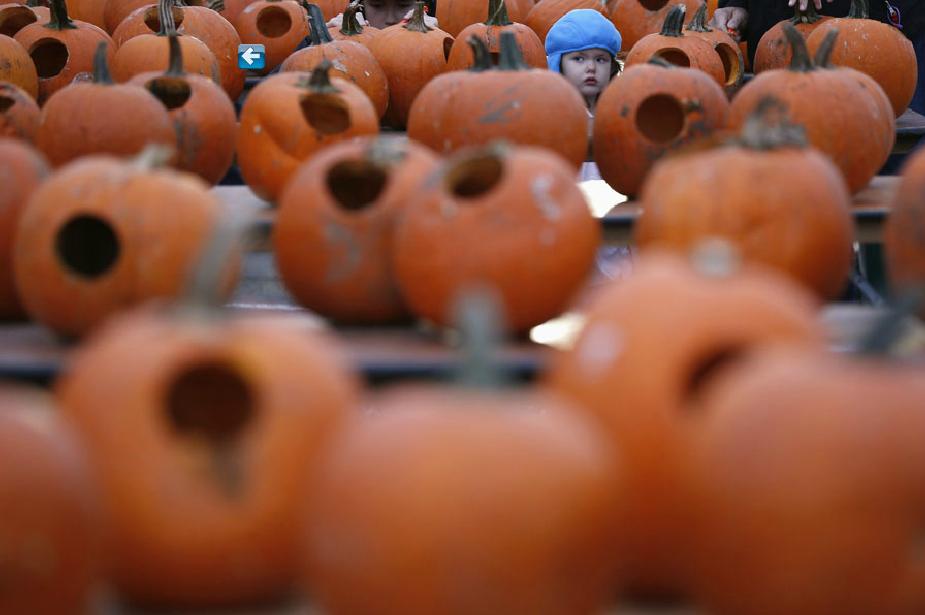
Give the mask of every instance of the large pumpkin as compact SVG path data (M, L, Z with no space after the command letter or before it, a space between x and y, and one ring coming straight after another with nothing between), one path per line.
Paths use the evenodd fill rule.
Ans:
M754 74L774 69L784 69L792 63L792 49L783 28L783 23L790 23L804 38L808 38L811 33L831 17L818 14L813 4L809 2L805 10L800 8L798 2L794 8L794 16L788 20L779 22L766 31L759 40L754 56Z
M483 23L478 23L467 26L457 35L450 52L447 63L446 71L463 70L473 67L474 61L473 52L468 41L471 36L476 36L484 42L493 60L492 64L497 64L500 57L501 47L501 33L507 31L513 33L524 61L531 68L546 69L547 63L545 48L533 30L521 23L512 22L507 11L505 0L489 0L488 19Z
M925 152L919 151L908 158L902 169L902 177L890 203L890 213L886 224L884 241L890 282L895 291L904 291L925 283L925 201L920 196L925 193ZM925 308L920 313L925 316Z
M0 82L0 137L7 137L20 139L30 142L34 141L40 122L41 110L33 98L26 92L12 83Z
M257 0L244 8L232 22L241 39L249 44L263 44L265 48L265 68L259 72L264 75L281 64L309 34L310 28L306 13L296 0Z
M444 0L437 3L436 16L441 29L455 38L459 38L461 33L469 26L489 21L495 13L487 0ZM505 0L506 10L511 19L517 23L524 23L529 12L533 7L533 0Z

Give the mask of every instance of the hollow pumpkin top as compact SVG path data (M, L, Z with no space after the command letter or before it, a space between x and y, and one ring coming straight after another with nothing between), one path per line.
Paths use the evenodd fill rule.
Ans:
M426 24L424 18L424 2L416 2L411 18L402 27L410 31L425 33L434 30Z
M701 3L697 10L693 15L689 23L686 27L687 30L694 32L706 33L714 31L707 24L706 18L707 10L707 3Z
M674 37L679 37L683 36L683 25L686 8L685 4L677 4L671 8L666 17L660 34L663 36Z
M65 0L51 0L50 21L43 26L53 30L59 31L67 29L77 29L77 25L70 19L66 5Z
M493 26L503 26L510 25L514 22L511 21L506 7L505 0L489 0L488 7L488 17L484 25Z

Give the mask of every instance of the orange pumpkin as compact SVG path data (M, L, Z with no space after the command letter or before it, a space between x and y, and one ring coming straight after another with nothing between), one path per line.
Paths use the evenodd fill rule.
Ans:
M722 63L725 77L724 87L733 88L741 83L745 70L745 61L743 53L736 42L729 34L720 30L710 28L706 23L707 3L702 3L692 17L685 29L686 34L701 38L712 44Z
M234 106L222 88L210 80L198 75L185 74L182 64L182 52L178 37L172 34L169 39L171 57L169 69L164 73L142 73L132 78L129 83L144 87L163 103L172 120L177 138L177 168L197 174L209 184L217 184L225 175L232 165L235 147L237 124Z
M176 138L171 121L165 109L149 92L137 86L112 84L106 61L107 52L105 43L101 43L96 54L93 83L76 83L53 95L44 106L41 123L36 136L36 145L55 167L89 154L106 153L125 156L137 154L150 142L176 147Z
M911 289L925 281L925 203L919 195L925 194L925 152L919 151L908 158L902 169L902 177L890 203L889 214L885 228L884 244L888 266L888 273L891 284L897 291ZM921 314L925 315L925 310L921 310Z
M119 311L151 299L176 296L184 285L192 261L200 255L201 246L223 211L220 201L198 177L166 170L152 170L137 162L96 155L79 160L56 172L37 189L21 216L14 248L14 275L23 305L31 317L66 336L81 336ZM230 261L222 296L228 296L236 283L238 261L234 257Z
M311 33L311 46L301 49L287 58L280 66L280 71L294 71L311 72L324 60L330 61L335 76L349 81L358 87L368 96L380 118L384 115L389 103L388 79L370 50L362 44L348 40L333 40L324 22L323 17L317 5L309 4L309 14L314 26Z
M232 23L237 31L241 39L249 44L263 44L265 48L265 67L260 73L265 74L280 65L311 32L306 13L296 0L258 0L246 6Z
M500 57L501 45L500 34L506 31L512 32L526 64L531 67L541 69L547 68L547 62L545 48L533 30L521 23L513 23L508 15L505 0L488 0L489 8L489 17L485 22L469 25L458 35L452 46L447 63L446 71L463 70L473 67L474 61L473 51L468 43L469 37L476 36L485 43L495 65Z
M68 4L69 12L74 18L94 25L105 30L105 10L108 0L70 0Z
M89 23L70 20L64 0L52 0L51 20L46 23L36 22L21 29L15 36L16 41L27 50L33 61L39 77L39 94L37 99L40 104L47 100L52 94L69 85L80 73L89 73L93 70L94 54L100 42L111 43L111 39L103 30ZM112 61L112 53L110 49L108 59Z
M374 324L407 318L408 313L397 287L391 265L393 238L396 224L407 202L415 196L425 179L438 165L437 158L428 150L411 141L383 140L364 138L336 144L326 148L300 167L281 196L273 237L276 262L285 286L300 303L315 312L339 322Z
M34 99L23 90L12 83L0 82L0 137L8 137L20 139L30 142L34 142L40 121L41 111Z
M43 20L47 22L50 18L50 13L48 7L33 7L17 3L10 4L0 4L0 34L11 37L13 37L24 27L30 24Z
M441 29L428 27L424 21L424 2L417 2L412 16L407 23L400 23L383 29L369 44L370 49L384 71L388 79L390 102L384 119L386 123L396 128L404 128L408 121L408 117L413 101L428 82L445 70L447 60L454 39Z
M44 393L8 388L0 392L0 511L0 541L4 545L0 571L6 581L0 593L0 612L14 614L90 613L98 610L97 598L104 582L103 515L99 505L98 488L85 455L69 425L62 422Z
M448 153L471 145L485 145L496 139L504 139L514 144L545 148L560 155L577 169L587 157L588 119L586 107L581 94L558 73L545 69L531 69L524 64L512 32L501 32L501 57L496 68L478 65L470 73L451 72L437 77L423 89L411 109L408 122L408 135L439 152ZM480 37L471 37L470 44L485 47ZM556 122L549 122L550 112L556 116ZM483 48L480 55L487 59L487 50Z
M343 10L342 24L340 28L330 33L334 40L349 40L369 47L371 40L377 36L381 30L369 25L360 25L356 14L360 9L360 5L356 2L352 2Z
M120 25L136 10L152 4L154 0L107 0L105 5L104 14L105 30L113 35ZM183 4L190 6L196 6L207 7L209 3L207 0L183 0Z
M298 574L300 519L306 484L319 449L356 403L357 383L348 372L336 346L324 336L288 321L264 317L234 319L182 318L159 311L143 311L114 319L72 357L67 375L58 392L62 410L83 437L100 480L108 515L108 538L112 579L121 594L138 605L197 608L263 603L287 596Z
M602 178L613 188L624 195L637 195L654 164L670 150L688 147L710 137L725 126L729 104L722 90L713 79L701 71L666 64L646 63L629 67L599 97L593 131L592 150Z
M692 536L689 466L698 433L709 418L701 398L718 379L757 349L780 344L822 348L825 336L815 317L815 302L805 290L768 270L757 268L737 269L724 251L702 248L692 260L650 251L635 262L633 276L601 288L588 307L586 321L573 346L555 357L546 384L576 403L575 408L596 420L601 431L611 440L626 477L627 512L620 521L627 529L628 585L639 594L671 594L683 590L685 566L692 554Z
M0 193L0 320L21 318L24 314L14 283L12 258L14 237L21 213L32 194L48 175L48 166L41 154L25 143L7 138L0 138L0 183L4 188Z
M545 43L545 39L548 32L555 23L568 12L575 9L594 9L609 17L611 7L615 0L539 0L529 11L523 23L532 29L537 35L541 41ZM616 24L619 30L622 25Z
M257 1L258 0L218 0L217 2L213 2L212 5L223 17L231 23L234 24L239 14L249 5Z
M493 10L485 0L445 0L437 3L436 16L441 29L455 38L459 38L461 32L472 25L486 23L496 14L497 8ZM533 5L532 0L505 0L507 13L513 21L520 24L524 23Z
M792 63L792 52L791 47L783 28L783 23L790 23L804 38L808 38L813 31L832 17L818 15L813 4L809 3L805 10L801 10L798 2L794 9L794 16L788 20L781 21L765 32L760 39L756 48L754 56L754 70L756 74L769 70L786 68Z
M501 296L505 321L512 331L522 332L559 314L586 280L600 241L600 229L575 182L574 169L556 155L538 148L495 146L461 152L431 175L417 196L408 204L396 231L394 261L395 274L404 297L414 314L443 326L451 323L451 310L460 293L472 285L488 286Z
M323 60L311 74L295 72L280 73L266 79L249 93L241 112L237 144L238 165L246 182L257 195L270 201L276 200L300 163L329 145L359 136L375 134L379 131L378 117L372 104L362 90L347 81L328 78L330 63Z
M702 0L683 0L672 2L665 0L616 0L609 14L611 20L621 32L623 51L630 51L646 36L657 33L661 30L671 11L678 6L684 6L684 11L694 14Z
M907 110L916 88L918 71L916 55L912 43L903 33L893 26L868 18L868 0L853 0L847 17L828 21L813 30L812 35L806 35L809 50L814 53L822 44L828 31L836 29L839 33L837 42L830 56L832 64L856 69L870 76L881 86L890 100L895 116L899 117Z
M626 67L649 62L653 57L657 57L677 66L698 69L706 73L721 86L726 85L726 76L723 64L718 54L714 51L713 44L696 35L685 35L682 27L685 11L685 5L677 4L668 13L660 33L646 35L630 50L626 58Z
M0 81L14 84L26 92L35 99L39 96L38 77L35 66L28 54L16 40L4 35L0 35Z

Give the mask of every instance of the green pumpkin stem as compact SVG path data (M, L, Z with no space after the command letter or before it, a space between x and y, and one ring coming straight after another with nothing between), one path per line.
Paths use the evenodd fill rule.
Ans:
M484 40L480 37L473 34L468 37L466 42L471 48L474 60L472 65L469 70L476 72L488 70L492 69L492 62L489 50Z
M408 21L403 27L410 31L425 33L433 30L434 29L426 25L424 18L425 13L424 10L425 2L416 2L411 18Z
M169 61L168 68L165 74L172 76L180 77L184 76L182 48L180 44L179 35L175 32L168 36L169 48Z
M851 0L850 8L846 18L853 19L869 19L869 4L868 0Z
M175 21L172 10L173 1L169 0L158 0L157 8L160 25L160 29L157 34L159 36L167 36L177 33Z
M686 8L685 4L677 4L671 8L666 17L660 34L663 36L676 37L680 37L684 35L682 30Z
M503 26L510 25L513 23L510 19L506 6L505 0L489 0L488 5L488 17L484 25L493 26Z
M50 21L44 27L58 31L69 29L77 29L77 26L69 17L65 0L52 0L50 10Z
M814 70L814 65L809 53L804 37L793 25L785 21L782 25L783 32L792 50L792 58L789 70L799 72L808 72Z
M689 23L686 27L687 30L694 32L712 32L713 30L708 27L706 18L707 12L707 4L702 2L694 14L693 14Z
M307 7L310 23L310 38L312 46L316 46L332 42L333 39L326 25L323 14L319 6L308 2Z
M817 51L813 60L814 65L818 68L825 68L830 66L831 55L833 51L838 34L838 29L833 27L825 34L824 38Z
M760 100L757 106L747 117L738 141L741 146L751 150L766 151L784 148L806 148L808 144L804 126L791 123L786 104L776 97L766 96Z
M343 12L342 23L340 31L344 36L354 36L362 34L364 28L360 24L357 18L357 13L360 9L360 2L350 2Z
M524 61L520 47L517 43L515 33L506 30L501 32L500 37L500 53L497 68L500 70L517 71L530 69Z
M107 58L107 54L108 42L102 40L97 46L94 56L93 63L93 82L97 84L106 85L111 85L113 82L109 68Z
M331 82L329 74L332 64L329 60L325 59L316 66L312 71L309 76L300 80L297 85L304 88L308 89L314 93L334 93L341 92Z

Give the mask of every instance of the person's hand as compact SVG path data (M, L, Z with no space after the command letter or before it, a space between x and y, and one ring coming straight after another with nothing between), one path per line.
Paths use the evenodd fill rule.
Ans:
M799 2L799 11L806 11L809 4L809 0L788 0L788 7L793 7ZM822 0L812 0L814 7L818 10L822 10ZM832 3L834 0L826 0L827 3Z
M325 24L330 29L340 29L342 26L343 17L343 13L340 13ZM363 16L360 12L356 12L356 18L359 25L365 27L367 23Z
M424 18L424 22L427 27L434 28L438 28L438 22L436 18L429 15L425 11ZM414 9L410 9L403 17L403 22L407 22L411 17L413 13Z
M728 33L736 40L740 40L740 34L746 25L748 20L748 13L746 9L739 7L725 7L716 9L709 24L712 27Z

